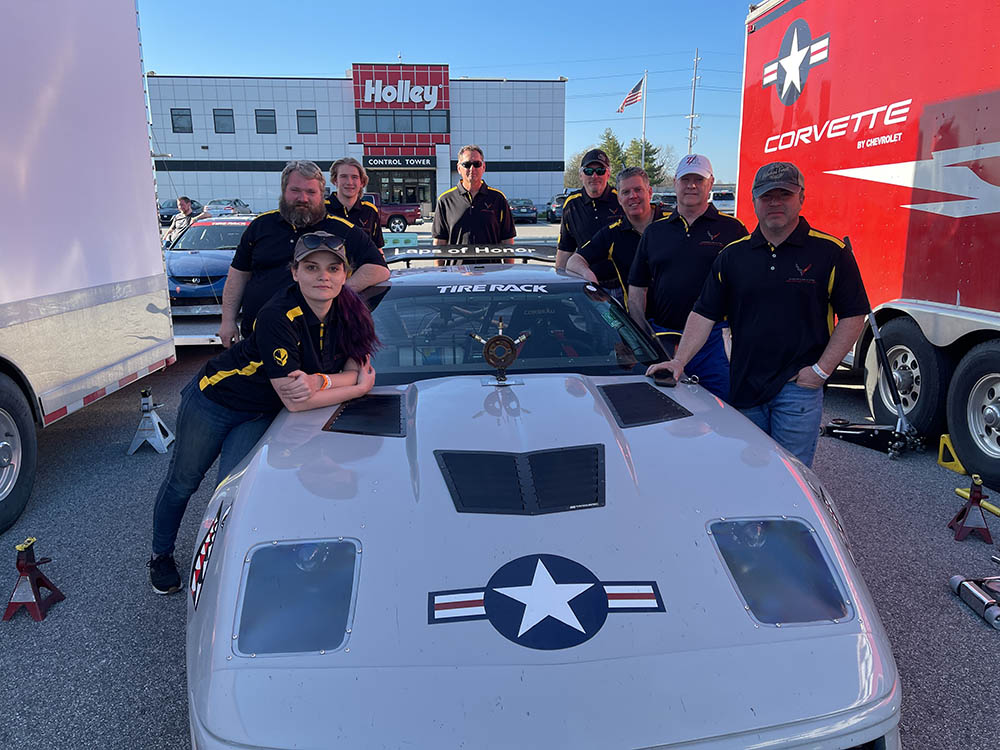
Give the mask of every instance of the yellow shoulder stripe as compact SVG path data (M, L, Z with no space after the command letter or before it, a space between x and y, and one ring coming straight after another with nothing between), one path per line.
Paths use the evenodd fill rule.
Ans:
M234 375L251 376L262 366L262 361L252 361L247 365L240 369L219 371L210 377L204 375L199 382L199 389L203 391L207 387L215 385L226 378Z
M735 240L727 244L723 249L730 247L749 240L751 237L751 235L747 235L737 240Z
M278 213L278 209L273 209L275 210L268 211L258 214L258 218L262 216L270 215L271 214Z
M303 312L300 306L296 306L286 312L286 316L289 321L294 321L298 317L303 315Z
M574 199L580 197L581 193L577 192L572 194L565 199L563 205L564 210L567 205Z
M362 201L362 205L368 206L377 212L378 210L376 206L371 202L367 201Z
M438 196L438 200L439 200L449 193L454 191L457 190L457 186L449 189L445 191Z
M622 225L622 219L620 219L609 225L609 229L613 229L617 227Z
M844 249L846 246L843 241L834 236L824 233L814 229L810 229L809 236L828 240L837 245L840 249Z
M343 223L350 228L354 228L354 224L346 219L338 216L328 215L328 218L331 218L335 220Z

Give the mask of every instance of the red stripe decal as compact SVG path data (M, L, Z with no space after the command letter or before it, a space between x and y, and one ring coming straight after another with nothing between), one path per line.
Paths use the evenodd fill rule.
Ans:
M471 607L476 607L483 606L485 600L481 599L476 599L472 600L450 602L436 603L434 604L435 611L457 609Z
M157 362L152 364L148 368L148 372L151 373L157 370L162 369L166 366L165 360L161 360Z
M119 387L122 387L138 379L138 373L134 373L119 380L118 383Z
M65 406L53 412L44 416L43 423L47 425L67 415L68 413L68 407Z
M93 393L88 395L83 398L83 405L85 406L107 395L106 388L103 388Z
M610 600L655 600L655 593L608 593L606 597Z

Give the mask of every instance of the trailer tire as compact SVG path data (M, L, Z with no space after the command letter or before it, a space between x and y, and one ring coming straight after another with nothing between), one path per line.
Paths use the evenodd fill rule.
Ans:
M33 487L37 458L37 442L34 424L29 404L17 384L6 375L0 374L0 533L5 531L16 522L27 503Z
M405 218L399 215L395 215L390 217L387 222L387 226L391 232L396 233L404 232L407 227L407 222Z
M961 360L952 379L947 401L947 422L952 444L958 457L968 472L980 474L986 484L994 488L1000 488L1000 341L995 340L982 343L972 348Z
M916 322L906 316L890 320L880 327L888 358L896 377L904 412L913 427L922 435L936 435L944 430L946 418L946 396L948 384L954 370L954 364L946 352L927 341ZM878 376L879 370L874 338L869 342L864 361L866 395L870 410L877 424L896 425L897 415L887 384Z

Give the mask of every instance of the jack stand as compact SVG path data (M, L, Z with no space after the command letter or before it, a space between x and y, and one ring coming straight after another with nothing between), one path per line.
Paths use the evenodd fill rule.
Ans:
M967 472L955 453L949 434L942 434L940 437L938 457L938 464L944 468L951 470L965 476Z
M950 579L950 586L955 593L979 615L996 629L1000 630L1000 576L988 577L977 579L967 579L957 574ZM1000 557L990 556L993 562L1000 564Z
M897 415L896 425L873 425L865 423L852 423L843 419L835 419L829 424L821 428L821 434L888 453L890 459L898 458L906 450L924 450L924 439L909 422L903 410L898 388L874 314L870 312L868 318L873 334L873 339L881 374L884 378Z
M60 591L36 566L50 562L52 558L35 559L33 545L36 541L35 537L30 537L21 544L16 545L17 555L16 567L20 575L1 621L10 620L18 609L24 606L35 621L43 621L50 606L66 598ZM41 594L40 588L48 589L49 594L43 598Z
M130 447L126 455L132 455L144 442L148 442L158 453L166 453L168 446L174 441L175 436L164 423L155 410L164 405L152 403L151 389L145 387L141 392L141 409L142 417Z
M955 541L962 541L971 533L978 534L987 544L992 544L992 540L980 502L989 497L982 492L982 478L975 473L972 477L972 484L969 489L961 488L956 488L955 493L968 501L948 524L948 527L955 530Z

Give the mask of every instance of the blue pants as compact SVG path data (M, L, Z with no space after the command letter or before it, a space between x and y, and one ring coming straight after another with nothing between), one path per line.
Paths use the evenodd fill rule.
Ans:
M218 482L224 479L249 452L262 436L274 418L275 413L246 412L229 409L204 396L199 389L196 376L183 390L176 425L176 438L167 474L156 497L153 516L153 541L152 548L154 555L172 554L180 524L189 499L196 491L214 461L219 458Z
M772 399L760 405L740 410L747 417L806 465L811 467L817 445L822 416L823 402L823 388L805 388L789 381Z
M722 331L728 324L720 322L714 324L706 342L685 367L685 374L697 376L701 385L724 401L728 401L730 388L730 363L726 355ZM663 342L668 351L672 351L680 340L680 331L663 328L650 320L650 324L657 336L667 340Z

